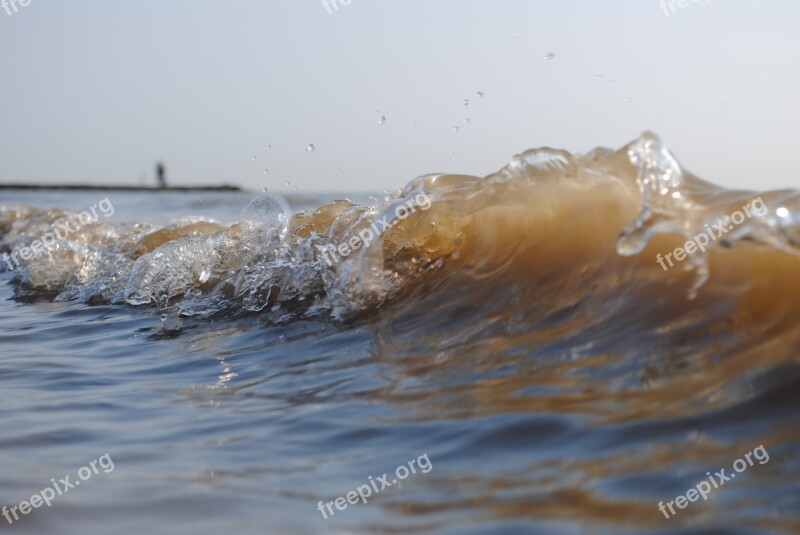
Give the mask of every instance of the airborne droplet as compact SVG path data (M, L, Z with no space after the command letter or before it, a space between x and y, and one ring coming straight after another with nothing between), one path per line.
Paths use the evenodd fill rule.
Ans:
M263 226L267 229L272 229L284 232L290 216L290 208L287 202L281 197L264 194L253 199L243 211L241 218L242 221Z
M310 153L315 151L316 149L315 145L312 143L313 144L309 144L305 150L306 153Z

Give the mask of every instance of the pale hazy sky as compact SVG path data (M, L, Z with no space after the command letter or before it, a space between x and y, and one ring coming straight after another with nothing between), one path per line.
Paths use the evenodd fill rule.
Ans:
M151 182L155 160L165 160L173 184L232 183L254 189L286 190L286 180L303 190L393 190L420 174L442 171L483 175L498 168L523 149L544 145L582 152L600 145L617 148L649 129L659 133L689 170L714 183L757 189L799 186L796 158L800 112L800 1L697 0L667 16L657 0L353 0L330 15L319 0L33 0L10 16L0 7L0 182L138 183L143 175Z

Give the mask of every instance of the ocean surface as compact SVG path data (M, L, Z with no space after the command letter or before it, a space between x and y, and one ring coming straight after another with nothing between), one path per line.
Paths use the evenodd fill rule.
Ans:
M316 533L702 534L800 533L800 198L795 191L761 192L725 190L686 172L657 136L647 133L626 147L575 155L548 147L523 152L489 176L428 175L381 195L236 193L182 193L0 191L0 299L0 505L16 513L0 516L0 533L115 534Z

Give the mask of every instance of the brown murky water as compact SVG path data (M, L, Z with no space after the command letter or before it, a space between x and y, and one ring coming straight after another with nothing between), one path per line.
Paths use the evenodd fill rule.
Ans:
M135 225L104 216L82 225L79 212L44 208L42 198L3 200L0 215L3 250L10 253L70 220L77 229L6 274L0 306L0 380L6 396L0 423L0 501L13 507L55 478L109 451L117 470L14 524L13 529L104 532L210 533L231 528L245 532L306 533L436 532L451 533L800 533L800 425L798 193L724 190L686 173L656 137L649 133L625 148L577 155L546 148L523 153L488 178L431 174L376 203L334 201L295 214L278 196L258 195L238 218L198 218L187 200L107 199L118 210L137 202ZM316 507L426 452L434 467L325 520ZM670 516L658 509L722 469L738 475ZM768 456L738 472L732 466L761 445ZM154 224L168 210L173 221ZM223 193L209 205L228 203Z

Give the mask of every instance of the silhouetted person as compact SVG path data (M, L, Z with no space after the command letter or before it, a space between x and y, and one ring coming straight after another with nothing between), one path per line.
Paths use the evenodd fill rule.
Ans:
M163 189L167 188L166 177L166 172L163 163L159 162L156 167L156 172L158 183L159 183L159 187Z

